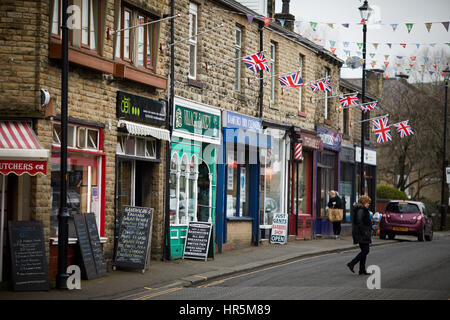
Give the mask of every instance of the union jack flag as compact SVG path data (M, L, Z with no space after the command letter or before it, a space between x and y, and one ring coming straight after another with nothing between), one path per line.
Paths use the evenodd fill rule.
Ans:
M377 143L384 143L392 140L391 134L390 133L390 129L388 123L388 118L389 117L385 116L384 117L373 120L372 121L373 125L373 129L376 135Z
M357 97L357 94L353 95L345 96L340 96L339 99L340 103L342 107L346 107L352 105L356 105L360 102L359 101Z
M318 83L311 83L311 88L313 92L315 92L319 90L322 91L327 91L331 92L332 90L329 77L326 80L317 82Z
M398 123L394 124L394 128L395 127L397 132L400 134L400 138L402 138L402 139L407 136L414 134L408 120Z
M256 73L264 69L269 72L270 72L270 67L266 58L262 52L255 54L242 58L242 60L246 66L254 72Z
M304 86L304 84L300 76L300 74L298 71L297 73L286 76L278 76L281 86L296 87L300 87Z
M365 114L368 110L369 111L376 109L377 109L377 103L376 102L372 103L363 105L360 106L362 111L364 111Z

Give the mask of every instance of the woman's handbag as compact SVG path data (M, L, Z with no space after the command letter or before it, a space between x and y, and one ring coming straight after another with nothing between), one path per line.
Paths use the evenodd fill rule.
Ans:
M339 209L329 208L328 211L328 220L331 222L335 222L342 221L343 217L343 209Z

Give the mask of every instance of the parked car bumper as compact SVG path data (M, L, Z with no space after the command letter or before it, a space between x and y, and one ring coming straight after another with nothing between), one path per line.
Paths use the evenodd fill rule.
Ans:
M411 235L416 235L422 232L423 232L423 224L424 223L420 222L414 224L406 225L391 224L383 223L383 221L380 225L380 231L385 232L398 234Z

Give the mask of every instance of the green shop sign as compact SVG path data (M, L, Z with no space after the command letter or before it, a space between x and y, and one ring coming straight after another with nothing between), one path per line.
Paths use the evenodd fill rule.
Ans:
M191 134L204 136L207 137L219 139L220 137L220 115L217 115L210 113L175 104L174 119L174 130Z

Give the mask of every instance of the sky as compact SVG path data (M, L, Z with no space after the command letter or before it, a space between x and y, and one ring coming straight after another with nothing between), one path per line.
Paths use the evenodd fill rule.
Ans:
M391 78L399 74L409 75L409 82L422 82L439 81L443 79L441 73L450 62L450 31L447 31L442 22L450 22L450 0L368 0L369 6L374 10L368 23L366 67L368 69L382 69L387 66L384 74ZM364 2L359 0L323 0L319 1L301 0L290 0L290 13L295 16L296 32L331 51L331 46L336 49L335 54L341 59L346 61L349 55L362 57L362 49L358 48L358 43L362 46L363 36L360 13L358 9ZM344 65L341 71L341 78L362 78L362 68L352 69ZM279 13L282 9L282 0L276 0L274 12ZM432 23L430 31L427 31L426 23ZM316 22L315 32L311 26L311 22ZM406 24L413 24L409 33ZM391 24L397 24L395 32ZM347 29L341 24L350 24ZM328 24L334 24L332 29Z

